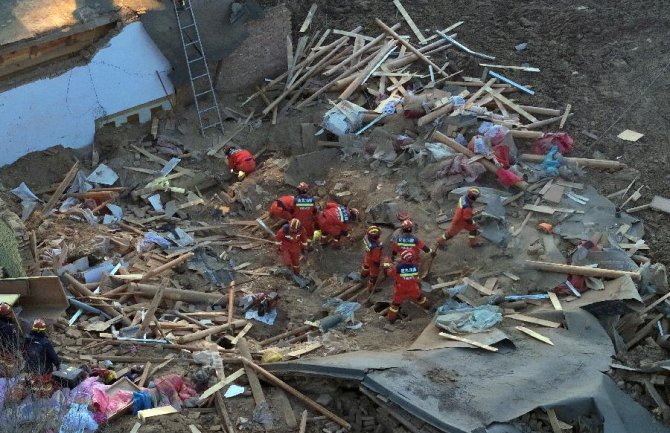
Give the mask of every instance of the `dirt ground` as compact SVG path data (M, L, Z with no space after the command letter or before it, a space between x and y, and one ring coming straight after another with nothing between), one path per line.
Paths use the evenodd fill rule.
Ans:
M457 21L466 21L457 31L459 40L470 48L498 56L494 63L516 65L526 62L541 69L539 74L505 72L511 78L533 86L536 96L518 96L524 104L560 108L572 103L574 115L565 128L576 139L575 156L620 159L633 169L616 173L589 171L584 181L597 187L603 194L619 190L639 174L639 185L646 185L640 204L650 201L654 195L670 196L670 175L665 172L668 162L668 121L665 114L670 105L666 95L670 81L666 72L670 60L659 53L667 53L670 24L670 7L663 1L630 2L618 0L607 2L510 2L486 0L422 1L404 0L404 4L420 28L442 29ZM273 328L256 323L248 336L259 340L278 333L287 327L318 318L325 313L320 304L330 294L346 285L341 277L358 269L363 252L357 243L340 251L327 250L309 255L304 268L325 283L313 293L291 286L287 279L263 277L249 284L248 290L278 290L282 298L280 317ZM264 181L256 182L260 208L252 212L234 208L232 217L257 217L274 197L292 192L275 166L291 153L291 147L300 141L300 122L320 122L326 104L301 112L280 116L277 127L265 121L241 133L234 141L254 151L269 149L261 159ZM347 202L364 209L369 203L396 196L395 188L401 180L418 176L410 170L375 170L370 177L370 163L360 157L333 163L317 193L322 201L337 190L351 190ZM355 318L363 322L362 330L344 330L333 334L327 348L313 353L310 357L360 349L387 350L403 347L416 338L429 322L429 316L413 316L390 329L374 309L362 309ZM10 166L0 169L1 196L24 179L35 192L55 184L77 156L90 168L90 151L50 150L29 156ZM311 30L333 28L348 30L362 24L367 35L379 34L373 18L378 17L388 24L403 21L387 0L339 2L315 1L319 6ZM158 168L153 164L131 152L128 143L142 144L150 125L129 125L101 134L96 138L102 161L117 169L124 187L148 182L151 177L121 167ZM213 139L196 134L192 108L177 108L176 115L181 132L174 132L190 155L181 165L220 179L220 186L204 194L208 196L228 186L223 160L204 156ZM509 266L492 245L476 253L460 245L439 256L432 273L447 279L471 273L483 256L492 258L486 272ZM651 260L663 262L670 250L670 230L664 225L668 215L645 210L637 215L645 220ZM406 202L420 228L419 236L431 242L442 231L435 223L436 214L451 207L428 201L420 204ZM161 422L146 427L146 431L180 432L191 422L205 429L219 421L215 413L192 412L164 418ZM277 264L272 246L236 253L236 263L253 262L252 268L270 268ZM451 48L446 51L452 71L464 69L466 74L478 76L482 70L473 58ZM296 32L313 0L289 1ZM626 128L646 134L638 143L623 142L615 136ZM210 209L186 211L190 218L209 223L217 222ZM248 94L222 96L222 105L237 110ZM248 396L231 410L249 414L254 406ZM127 432L135 422L127 417L108 432ZM387 302L391 294L388 281L374 300ZM525 289L502 277L500 284L517 292ZM451 375L435 370L435 381L452 381ZM199 285L185 276L176 277L185 288ZM529 45L525 51L516 53L514 46L524 41ZM642 357L655 359L663 354L646 353L641 345ZM362 224L354 229L354 239L363 236ZM634 395L643 391L620 384ZM226 124L229 132L237 127L231 120ZM260 1L265 6L275 6L277 1ZM446 62L445 54L440 53L436 63ZM441 294L431 294L431 301L438 302ZM512 216L520 215L520 209L511 207ZM125 352L112 348L107 354L121 354ZM583 130L600 138L596 140L584 135ZM7 197L18 212L18 203ZM143 349L142 354L152 355L153 351ZM169 368L164 371L185 371L179 368ZM404 22L402 32L410 34Z

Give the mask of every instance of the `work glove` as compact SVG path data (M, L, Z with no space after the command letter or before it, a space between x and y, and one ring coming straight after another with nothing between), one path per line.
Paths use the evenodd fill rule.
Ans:
M242 172L244 171L239 171L238 174L238 180L242 180L246 177L246 173Z
M430 249L429 252L430 255L433 259L437 254L437 250L435 249Z
M313 236L312 241L315 242L320 240L322 236L322 231L320 230L315 230L313 234Z

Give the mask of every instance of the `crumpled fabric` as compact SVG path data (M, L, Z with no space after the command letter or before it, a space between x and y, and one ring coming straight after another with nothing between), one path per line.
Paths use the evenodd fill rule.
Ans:
M533 153L540 155L544 155L548 153L553 146L557 146L558 152L563 155L567 155L574 149L574 139L568 134L564 132L558 133L545 133L543 137L537 140L533 144Z
M493 147L493 153L496 159L500 165L504 168L508 168L511 163L511 151L508 145L500 144Z
M474 307L459 308L454 310L448 310L449 306L445 305L437 309L436 325L441 328L453 333L477 333L484 332L502 321L503 318L499 307L491 305L485 305Z
M510 187L523 180L519 175L510 170L501 168L496 171L496 174L500 183L506 187Z
M197 396L198 395L194 388L181 376L177 374L167 374L169 375L162 376L154 380L154 384L161 395L169 399L170 404L179 404L183 401Z
M72 391L72 395L86 395L90 397L92 404L96 411L96 412L107 413L109 402L106 392L109 387L98 381L98 377L89 377L83 381L76 387Z
M543 169L547 175L551 177L555 177L559 175L559 170L561 163L559 159L558 148L557 146L553 146L546 155L543 161L542 165Z
M140 410L151 409L153 406L151 397L147 391L135 391L132 393L133 409L133 415L137 415Z
M436 173L436 178L446 178L454 176L458 176L468 182L473 182L486 171L485 167L481 164L477 162L468 165L469 158L463 155L458 155L453 158L443 161L440 165Z
M98 427L98 423L95 421L86 404L77 403L73 403L70 407L63 420L58 433L83 433L86 431L95 431Z

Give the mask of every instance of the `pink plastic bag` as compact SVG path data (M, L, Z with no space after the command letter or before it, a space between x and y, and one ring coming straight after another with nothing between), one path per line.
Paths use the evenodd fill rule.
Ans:
M573 150L574 144L573 138L568 134L564 132L558 133L545 133L543 137L537 140L533 144L533 153L540 155L546 155L551 149L555 144L562 155L567 155Z
M523 179L515 173L510 170L504 169L500 168L502 169L498 169L496 173L501 184L505 186L505 187L509 187L514 185Z

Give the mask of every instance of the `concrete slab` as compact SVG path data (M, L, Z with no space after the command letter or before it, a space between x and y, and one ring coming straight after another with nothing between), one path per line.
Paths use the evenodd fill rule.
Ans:
M383 396L415 416L441 430L451 432L470 432L486 427L495 422L507 422L540 406L551 407L590 401L605 418L605 433L657 433L670 431L656 422L650 414L617 388L603 372L608 370L613 349L610 339L595 317L584 311L566 311L567 329L543 329L542 332L554 342L555 346L544 345L516 331L509 332L516 349L501 350L497 353L455 348L426 351L370 352L366 351L343 354L325 358L300 360L268 366L275 372L293 372L357 380L370 390ZM430 379L435 370L446 370L457 381L446 383L437 382Z

